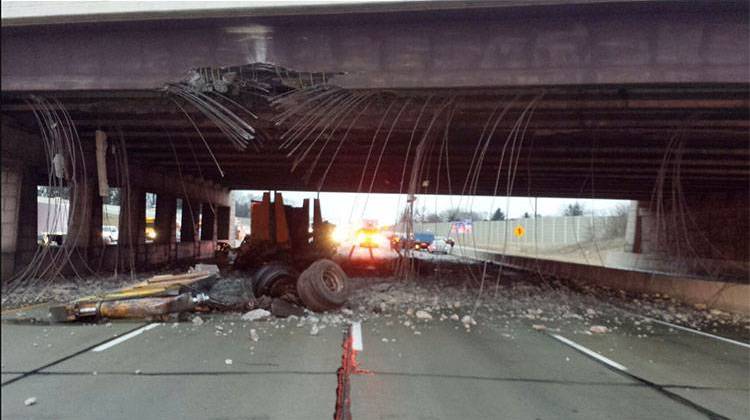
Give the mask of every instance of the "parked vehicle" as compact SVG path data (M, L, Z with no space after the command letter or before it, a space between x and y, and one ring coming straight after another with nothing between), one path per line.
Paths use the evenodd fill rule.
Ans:
M62 246L66 236L68 236L64 233L52 232L45 232L38 236L37 240L40 245L47 246Z
M454 243L453 239L442 237L436 237L428 247L428 251L431 253L447 254L451 253Z
M428 232L424 232L420 233L416 233L414 236L414 249L421 251L427 251L430 245L435 239L435 234Z
M115 226L110 225L102 226L102 238L105 244L115 244L118 242L119 234L119 229Z

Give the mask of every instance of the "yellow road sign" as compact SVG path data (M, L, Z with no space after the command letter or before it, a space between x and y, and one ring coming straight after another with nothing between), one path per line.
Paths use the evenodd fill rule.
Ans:
M514 233L517 237L521 238L520 237L524 236L525 232L525 228L523 226L519 225L514 229Z

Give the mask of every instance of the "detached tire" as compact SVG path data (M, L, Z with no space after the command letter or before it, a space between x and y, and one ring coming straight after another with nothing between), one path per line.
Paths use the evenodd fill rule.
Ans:
M260 268L253 277L253 291L256 297L265 295L277 298L289 293L296 294L297 272L291 267L282 263L271 263Z
M300 298L305 305L309 309L317 312L321 312L341 307L348 299L350 292L350 285L347 276L338 264L328 259L322 259L315 262L302 273L297 280L297 291Z

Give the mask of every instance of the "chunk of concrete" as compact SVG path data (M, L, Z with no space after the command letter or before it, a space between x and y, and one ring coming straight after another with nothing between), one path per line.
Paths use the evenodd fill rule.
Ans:
M241 318L244 321L254 321L262 319L268 318L272 313L264 309L254 309L242 315Z

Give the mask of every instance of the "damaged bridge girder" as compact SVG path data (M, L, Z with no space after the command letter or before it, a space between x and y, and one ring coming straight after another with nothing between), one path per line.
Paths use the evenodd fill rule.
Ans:
M328 81L347 88L402 88L657 83L717 83L748 81L748 6L746 2L590 2L571 1L539 5L482 1L479 6L456 8L449 2L426 3L420 10L397 13L388 10L349 12L343 20L332 7L325 14L297 15L290 9L272 16L237 12L234 17L194 17L187 19L86 23L55 25L53 21L41 26L4 22L2 41L2 91L21 91L73 89L154 89L183 78L190 68L217 67L263 62L301 71L326 72ZM298 85L309 83L300 76Z

